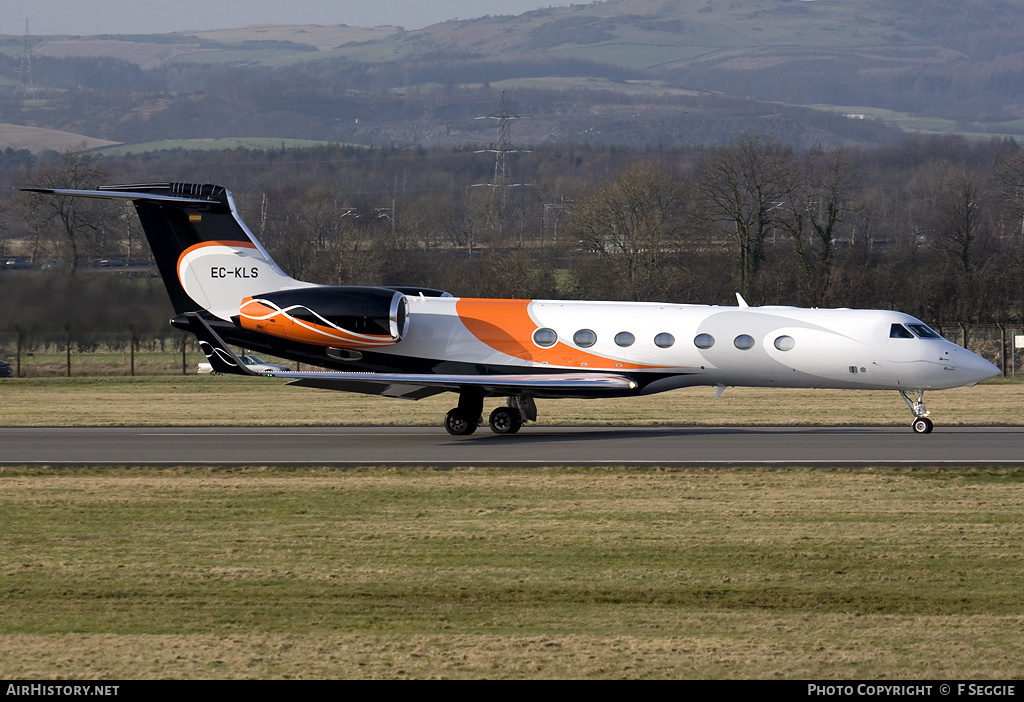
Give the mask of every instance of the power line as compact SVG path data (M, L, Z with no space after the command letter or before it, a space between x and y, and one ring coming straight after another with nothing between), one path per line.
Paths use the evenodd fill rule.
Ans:
M479 117L475 119L493 119L498 121L496 148L476 151L475 153L484 153L491 152L496 154L495 170L493 182L489 184L473 184L478 186L483 185L489 185L494 188L501 188L502 204L504 204L506 188L527 185L522 183L511 183L511 172L508 159L509 154L525 152L513 148L511 141L511 120L523 119L520 115L516 114L509 109L505 91L501 92L498 111L484 117Z
M31 98L35 98L35 89L32 74L32 45L29 24L29 20L26 18L25 25L24 47L21 56L21 64L19 70L19 81L16 87L15 95L27 95Z

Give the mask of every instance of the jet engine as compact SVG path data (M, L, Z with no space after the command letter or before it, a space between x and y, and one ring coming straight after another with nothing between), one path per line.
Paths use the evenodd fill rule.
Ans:
M375 287L341 286L319 286L270 292L243 299L236 323L246 329L301 343L345 349L369 349L398 343L406 334L409 321L409 305L405 295L397 290Z

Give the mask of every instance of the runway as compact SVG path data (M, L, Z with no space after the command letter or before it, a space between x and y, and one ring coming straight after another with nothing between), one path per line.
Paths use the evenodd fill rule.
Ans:
M907 427L527 427L515 436L498 436L483 428L470 437L450 437L441 427L236 427L0 428L0 465L259 465L292 466L422 465L429 466L651 465L684 466L775 465L850 466L883 465L1024 465L1024 427L938 427L929 435L916 435Z

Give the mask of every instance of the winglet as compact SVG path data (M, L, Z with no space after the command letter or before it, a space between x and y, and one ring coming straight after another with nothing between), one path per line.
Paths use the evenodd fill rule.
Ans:
M247 367L210 326L200 314L193 312L184 315L189 321L192 331L198 339L201 349L211 364L212 370L217 373L255 376L259 375Z
M736 293L737 302L738 306L742 308L750 307L739 292Z

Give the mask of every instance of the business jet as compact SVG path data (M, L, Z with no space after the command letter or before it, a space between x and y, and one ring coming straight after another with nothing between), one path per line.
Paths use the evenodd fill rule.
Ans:
M934 429L923 400L924 391L972 386L1001 372L995 365L940 336L922 321L898 311L749 306L738 293L736 307L664 303L458 298L439 290L411 287L326 286L295 280L280 268L239 217L231 192L220 186L179 183L98 186L96 190L26 189L54 195L128 200L134 204L176 312L172 326L195 334L214 372L286 379L295 386L365 393L415 400L445 392L458 393L458 404L445 415L444 426L451 435L471 435L481 423L485 397L507 398L489 416L489 426L497 434L512 434L537 417L537 398L604 398L647 395L689 386L715 386L717 399L728 386L897 390L913 414L912 431L925 435ZM255 372L240 360L230 344L328 370Z

